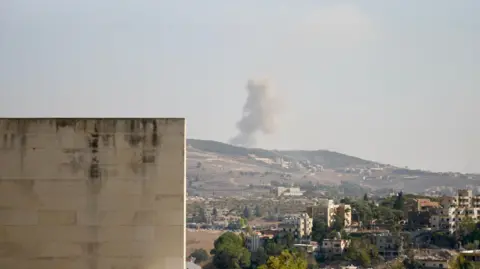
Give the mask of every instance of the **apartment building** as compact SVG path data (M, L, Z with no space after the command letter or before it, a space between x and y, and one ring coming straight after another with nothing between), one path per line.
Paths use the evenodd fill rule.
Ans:
M320 252L325 256L339 256L343 255L346 251L350 243L350 240L344 239L324 239L320 247Z
M387 260L393 259L403 254L403 249L404 244L402 236L389 233L381 233L372 235L372 242L377 248L380 256L382 256Z
M453 233L461 222L468 218L469 218L476 222L480 222L480 195L473 196L472 190L458 190L457 195L452 197L442 197L440 202L441 208L438 212L430 217L430 225L432 229L439 230L447 230L451 233Z
M345 224L344 222L345 227L349 227L352 223L352 213L351 206L347 204L335 204L333 200L329 199L320 199L317 204L313 206L307 207L307 214L312 218L322 218L326 220L328 228L333 224L335 215L339 214L344 217Z
M313 225L313 219L306 213L300 213L302 214L288 216L283 219L282 223L279 224L279 229L286 232L291 232L297 239L304 238L310 236L312 231Z
M441 207L439 203L426 198L411 198L406 201L405 206L405 212L411 212L409 211L418 212L427 211L431 209L437 208Z
M431 226L430 225L430 217L437 211L441 208L440 204L429 199L423 198L418 199L412 198L406 201L404 214L407 218L408 222L408 226L412 229L417 229Z

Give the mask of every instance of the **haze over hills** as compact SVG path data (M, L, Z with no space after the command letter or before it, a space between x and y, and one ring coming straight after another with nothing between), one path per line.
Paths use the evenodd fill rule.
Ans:
M269 190L273 185L322 186L333 188L342 188L346 185L359 189L358 192L367 191L375 192L389 190L400 190L413 193L449 193L458 188L464 188L470 185L474 189L480 185L480 175L453 173L440 173L402 168L366 160L348 155L326 150L269 150L257 148L247 148L209 140L187 139L187 169L188 191L201 195L207 195L211 193L235 195L235 194L247 192L253 195L263 193Z

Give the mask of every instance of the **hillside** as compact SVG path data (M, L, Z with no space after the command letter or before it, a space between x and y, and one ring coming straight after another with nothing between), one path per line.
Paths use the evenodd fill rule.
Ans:
M403 190L407 192L448 193L460 188L480 186L480 177L476 175L468 175L457 173L438 173L394 167L335 152L324 150L307 151L303 150L268 150L256 148L247 148L235 146L215 141L192 139L188 139L187 170L188 190L202 195L216 192L217 194L232 195L245 192L254 195L260 195L268 191L272 185L295 185L307 188L314 186L329 186L329 191L333 188L343 191L347 188L356 192L391 190Z
M198 150L229 156L241 157L242 156L254 155L260 158L269 158L273 159L278 158L282 158L289 161L307 161L313 164L317 164L329 169L337 169L360 166L374 166L376 163L358 158L335 152L324 150L309 151L303 150L276 151L254 148L247 148L235 146L215 141L208 140L188 139L187 144Z

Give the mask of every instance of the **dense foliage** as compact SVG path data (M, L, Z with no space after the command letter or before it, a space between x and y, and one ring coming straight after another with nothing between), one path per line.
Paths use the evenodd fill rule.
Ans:
M197 249L193 251L190 256L191 257L195 258L195 263L201 263L207 261L209 258L209 256L206 250L204 249Z
M308 264L305 258L300 255L293 253L289 251L286 250L281 252L282 253L278 256L273 256L268 259L267 263L258 267L258 269L307 269Z
M249 268L251 263L251 253L244 247L244 243L242 238L234 233L228 232L221 235L214 243L214 249L212 249L211 254L214 255L213 259L213 263L217 268L228 269L236 269Z

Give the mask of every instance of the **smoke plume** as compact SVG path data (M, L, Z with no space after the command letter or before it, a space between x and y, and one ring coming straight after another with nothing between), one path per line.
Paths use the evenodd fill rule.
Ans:
M256 138L259 133L270 134L274 132L276 127L276 118L279 111L279 105L266 81L253 80L249 80L246 89L248 93L246 101L243 107L243 116L237 123L238 134L230 140L231 144L245 146L254 146L256 143Z

